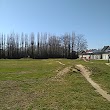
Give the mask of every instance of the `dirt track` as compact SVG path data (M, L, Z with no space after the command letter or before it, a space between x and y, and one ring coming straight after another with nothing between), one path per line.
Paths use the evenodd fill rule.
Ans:
M69 72L71 67L65 67L65 68L57 73L56 76L55 76L50 79L53 81L64 82L64 78L63 77Z
M76 65L76 68L81 71L81 73L91 85L95 88L97 92L109 101L110 101L110 95L106 93L108 92L106 91L105 91L96 83L90 78L90 74L92 74L86 69L85 68L83 65Z
M59 61L55 61L62 65L66 65L65 64Z

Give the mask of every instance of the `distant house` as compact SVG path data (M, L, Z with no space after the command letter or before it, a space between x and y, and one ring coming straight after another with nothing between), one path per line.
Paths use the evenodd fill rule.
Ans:
M88 50L84 52L79 54L79 58L94 59L101 59L101 52L100 51L95 49L90 49L92 50Z
M110 46L104 46L104 48L102 50L102 59L107 60L108 60L108 57L110 53Z
M102 57L101 50L96 50L96 48L93 52L92 58L90 59L101 59Z
M95 60L98 59L108 60L108 57L110 53L110 46L104 46L102 49L102 50L93 49L80 52L79 54L79 58L93 59Z

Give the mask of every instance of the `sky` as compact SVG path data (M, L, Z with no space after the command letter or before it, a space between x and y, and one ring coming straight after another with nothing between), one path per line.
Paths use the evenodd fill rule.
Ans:
M99 49L103 47L103 46L110 45L110 0L0 0L0 33L2 33L7 34L12 32L13 30L15 33L19 33L23 32L29 34L33 31L36 35L38 31L43 33L45 32L54 34L59 35L61 35L67 32L68 33L75 32L77 36L79 34L83 34L85 39L87 39L88 45L88 49L95 49L93 48Z

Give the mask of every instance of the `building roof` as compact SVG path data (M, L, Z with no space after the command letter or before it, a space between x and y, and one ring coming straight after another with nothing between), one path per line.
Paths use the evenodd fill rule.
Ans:
M87 50L86 53L93 53L93 51L91 50Z
M82 51L78 54L89 55L94 54L92 55L97 54L95 55L106 53L108 53L106 54L110 53L110 46L104 46L101 50L93 49L88 50L84 51Z
M101 51L104 52L106 52L107 49L110 48L110 46L104 46Z

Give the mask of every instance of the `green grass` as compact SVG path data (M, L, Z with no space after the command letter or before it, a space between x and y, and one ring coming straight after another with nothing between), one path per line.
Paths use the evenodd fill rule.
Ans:
M97 60L91 60L90 62L86 62L80 61L79 62L87 67L92 73L91 77L92 77L93 80L99 84L101 84L99 85L103 87L101 88L103 88L107 91L108 91L109 94L110 92L110 66L109 66L104 63L107 63L107 61ZM91 63L92 62L94 63Z
M106 63L109 61L105 60L92 60L88 62L85 62L82 60L77 59L79 60L65 60L67 59L60 61L64 63L67 65L71 65L82 64L83 65L92 72L91 78L96 82L105 90L110 94L110 64L109 66L104 63Z
M110 68L109 67L105 65L104 70L99 68L98 64L103 66L104 61L98 62L100 61L94 61L93 60L94 64L93 66L92 63L87 63L79 60L59 59L38 60L26 59L23 59L19 60L0 60L0 110L88 110L109 110L110 106L110 103L105 99L97 93L96 93L94 89L84 78L79 72L73 72L71 71L63 76L58 80L54 79L54 78L58 72L59 71L68 66L72 66L74 69L74 65L79 63L89 67L90 70L94 71L92 77L102 84L100 80L102 76L103 82L108 83L109 80L105 82L103 78L103 77L107 75L108 74L100 75L102 71L107 73L106 68ZM65 64L66 65L62 65L55 61L59 61ZM99 69L93 70L95 69L92 70L95 66ZM109 86L104 86L107 87L109 91ZM97 79L96 77L101 77Z
M52 60L29 60L31 59L27 60L23 59L21 60L0 60L0 80L21 80L33 78L45 77L47 75L54 75L51 73L57 69L57 68L61 68L61 65L56 62L53 63Z

